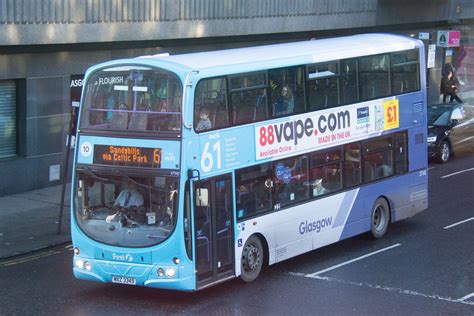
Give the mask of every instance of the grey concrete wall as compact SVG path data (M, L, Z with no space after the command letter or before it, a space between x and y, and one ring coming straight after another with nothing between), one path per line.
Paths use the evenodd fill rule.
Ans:
M19 45L56 44L148 40L157 40L248 35L348 28L371 26L375 24L377 0L73 0L44 0L40 1L22 0L0 0L0 46Z
M451 21L463 19L472 19L474 16L474 1L470 0L389 0L378 0L376 25L384 25L416 23L439 21Z
M69 76L43 78L39 77L21 80L17 81L19 95L18 106L18 140L17 152L19 156L0 160L0 196L31 190L50 185L59 184L59 180L50 181L50 166L61 165L60 170L64 168L63 155L65 148L65 143L69 122Z
M472 0L285 0L40 0L0 0L0 46L85 43L126 41L141 41L198 38L315 31L427 22L474 18L474 4Z

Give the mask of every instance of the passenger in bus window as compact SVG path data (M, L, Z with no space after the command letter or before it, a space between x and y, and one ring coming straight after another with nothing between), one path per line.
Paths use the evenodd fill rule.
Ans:
M377 173L377 177L380 178L391 176L393 173L393 168L385 164L381 164L383 165L378 166L376 171Z
M342 185L341 170L340 163L336 163L334 164L330 164L325 167L326 171L326 188L330 191L336 191L340 189L341 189Z
M321 179L317 179L312 183L313 189L313 196L317 196L322 195L327 193L329 191L322 185L322 181L323 179L319 178Z
M391 150L389 151L385 151L378 154L376 164L375 162L376 172L376 178L381 178L390 176L393 174L392 161L392 152Z
M345 160L347 161L356 162L360 162L360 149L356 144L355 146L351 145L347 145L346 147L345 145Z
M391 166L391 159L392 151L386 151L384 152L377 152L369 154L365 156L366 165L366 169L372 169L371 173L374 175L370 176L375 179L386 177L392 175L393 171Z
M282 87L281 94L277 101L274 103L273 107L274 115L277 116L283 115L292 114L294 109L294 97L292 92L290 88L286 85Z
M196 130L200 131L203 130L211 129L212 127L211 122L209 118L209 109L205 107L204 107L200 109L200 114L198 123L196 127Z

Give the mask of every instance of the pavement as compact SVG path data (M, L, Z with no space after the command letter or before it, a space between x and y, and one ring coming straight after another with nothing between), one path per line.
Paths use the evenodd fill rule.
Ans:
M56 186L8 196L0 197L0 259L6 258L35 251L41 249L46 248L60 244L70 242L71 238L70 231L70 186L68 183L66 190L61 229L61 233L57 234L58 226L58 217L60 208L62 185Z

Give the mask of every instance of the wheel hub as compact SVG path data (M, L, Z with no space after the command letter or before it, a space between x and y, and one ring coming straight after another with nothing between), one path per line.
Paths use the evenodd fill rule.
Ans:
M246 266L250 269L248 270L253 270L259 265L260 259L260 254L258 249L252 245L249 245L246 256Z
M385 221L384 217L382 213L382 210L380 206L377 206L377 207L374 212L373 221L374 226L377 231L379 231L383 228Z
M445 143L444 143L441 149L442 160L445 161L449 158L449 146Z

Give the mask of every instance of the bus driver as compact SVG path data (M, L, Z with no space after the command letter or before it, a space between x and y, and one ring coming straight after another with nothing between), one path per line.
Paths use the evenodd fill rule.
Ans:
M144 199L141 193L137 189L137 184L132 179L128 179L125 186L125 189L122 190L116 199L114 204L114 208L118 209L116 213L107 217L105 221L109 223L113 221L118 215L120 223L125 227L129 219L127 215L122 211L123 209L128 210L132 207L137 208L144 205Z
M114 206L120 206L126 208L134 206L137 207L142 206L144 203L144 199L140 192L138 192L136 183L131 179L128 179L126 183L125 189L121 191L115 202Z

